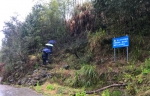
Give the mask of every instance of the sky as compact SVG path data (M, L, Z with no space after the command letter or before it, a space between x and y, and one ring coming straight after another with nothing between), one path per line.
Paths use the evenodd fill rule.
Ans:
M4 37L4 35L2 31L1 31L3 28L5 20L6 21L10 21L11 17L14 16L18 15L18 19L21 21L23 21L27 15L31 12L32 8L37 2L39 0L0 0L0 15L1 13L0 18L0 48L1 46L2 41L1 43L1 41Z
M31 12L33 6L38 2L47 2L51 0L0 0L0 15L1 13L0 18L0 46L1 48L2 41L1 41L4 37L4 35L2 31L1 31L3 28L5 20L6 21L10 21L10 20L12 16L16 16L17 15L19 20L22 21L24 20L27 15ZM76 0L78 1L79 4L79 2L82 3L80 2L83 1L82 2L86 1L87 0L83 0L80 1Z

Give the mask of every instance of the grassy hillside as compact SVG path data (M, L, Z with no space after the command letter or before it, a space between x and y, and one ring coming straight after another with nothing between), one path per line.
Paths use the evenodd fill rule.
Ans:
M53 91L44 90L45 87L49 86L44 84L40 86L42 87L41 91L47 93L47 91L50 92L47 94L53 94L53 92L58 95L59 94L63 94L63 96L68 96L68 94L72 94L81 92L82 95L75 95L78 96L86 96L84 92L95 92L92 96L100 95L105 96L149 96L150 94L150 86L149 88L150 80L150 66L149 51L145 49L149 47L145 40L148 37L141 37L144 39L139 39L134 36L130 36L129 59L128 63L127 61L126 63L126 49L124 48L117 49L116 54L117 52L117 60L115 63L113 60L113 50L111 42L113 36L108 36L103 32L99 32L95 33L88 34L87 42L83 42L80 45L79 41L74 44L78 43L79 45L69 46L71 47L56 52L53 58L53 63L47 66L51 67L54 69L48 71L53 74L51 79L48 79L46 83L51 84L51 86L56 87ZM122 84L119 86L112 86L112 84ZM67 65L70 68L66 69L63 67ZM62 88L61 92L56 93L60 89L58 88ZM78 89L80 90L74 90L74 88ZM100 90L102 90L97 92L98 88ZM66 86L65 88L62 86ZM58 84L58 86L55 85Z

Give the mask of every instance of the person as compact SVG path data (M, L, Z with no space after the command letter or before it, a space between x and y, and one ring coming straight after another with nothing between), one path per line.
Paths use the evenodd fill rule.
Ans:
M52 52L52 49L53 45L57 42L54 40L49 40L47 44L45 44L49 46L48 47Z
M51 55L52 51L53 44L49 43L45 44L50 51L51 49L51 53L50 53Z
M48 54L52 54L52 50L52 46L48 46L47 48L51 50L51 52Z
M45 44L50 51L49 50L48 57L48 61L47 59L48 63L51 63L52 61L52 50L53 44L49 43L48 43L46 44Z
M42 55L43 65L46 65L46 61L48 60L48 52L47 54L44 50Z

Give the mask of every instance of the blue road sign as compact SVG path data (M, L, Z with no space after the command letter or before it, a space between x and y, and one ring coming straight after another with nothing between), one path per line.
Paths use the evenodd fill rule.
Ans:
M112 47L114 48L127 47L129 46L129 36L123 36L121 37L113 38L112 40L113 46Z

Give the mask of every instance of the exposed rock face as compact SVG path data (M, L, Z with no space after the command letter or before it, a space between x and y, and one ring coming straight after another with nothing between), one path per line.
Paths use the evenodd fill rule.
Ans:
M24 85L31 86L31 85L35 86L38 84L36 83L41 84L44 82L49 78L51 78L51 76L47 69L48 68L43 68L41 67L37 69L33 71L33 72L30 76L29 73L27 77L26 75L24 78L18 80L17 84L20 85Z

